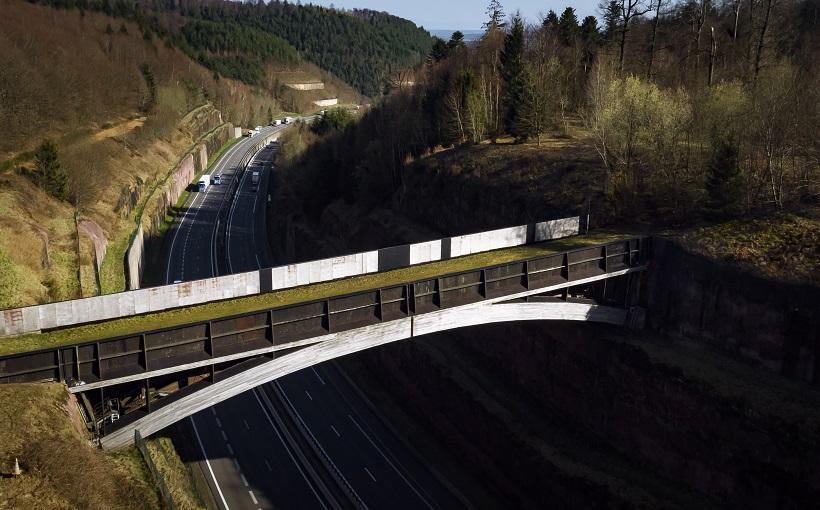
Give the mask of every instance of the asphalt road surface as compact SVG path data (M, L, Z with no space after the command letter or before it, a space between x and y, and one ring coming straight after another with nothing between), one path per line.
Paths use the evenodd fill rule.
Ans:
M219 404L192 417L191 423L202 454L201 465L217 502L223 508L238 509L277 508L335 508L340 494L346 494L361 506L373 509L463 508L463 502L367 405L332 364L323 364L293 374ZM230 272L248 271L271 265L265 237L265 207L271 166L276 146L262 150L243 173L235 196L224 201L226 186L210 186L206 192L193 198L187 213L174 233L168 263L167 281L196 279L212 276L217 267L215 223L220 207L229 207L226 232L226 262ZM221 174L224 182L239 175L235 165L254 140L244 140L223 156L214 167L213 174ZM300 429L284 425L289 416L302 424ZM250 177L253 171L260 171L261 181L256 186ZM318 460L321 456L332 466L326 470ZM314 446L310 448L304 436L309 436ZM336 472L335 485L328 473Z

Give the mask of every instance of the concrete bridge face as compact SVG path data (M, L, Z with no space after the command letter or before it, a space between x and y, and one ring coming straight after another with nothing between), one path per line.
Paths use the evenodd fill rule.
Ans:
M637 273L644 270L650 255L650 238L623 241L417 281L231 317L101 341L0 358L0 383L51 379L67 381L73 393L83 393L99 403L126 395L141 408L120 419L102 441L108 447L118 447L132 440L136 427L145 435L219 401L307 366L377 345L452 328L513 320L586 320L622 324L626 319L626 308L639 301ZM581 295L612 307L565 301L572 295ZM170 384L180 388L169 396L158 398L158 390ZM563 297L564 301L546 302L544 296ZM531 302L503 303L527 298Z

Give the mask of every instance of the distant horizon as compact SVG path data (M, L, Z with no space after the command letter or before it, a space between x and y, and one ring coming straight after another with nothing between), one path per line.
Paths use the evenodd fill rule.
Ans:
M367 9L386 12L411 21L429 32L462 31L480 31L486 17L485 11L489 0L450 0L445 3L435 0L416 0L412 2L397 0L307 0L310 4L341 9ZM540 0L502 0L505 14L508 16L519 10L526 22L535 24L551 9L560 15L566 6L574 7L579 21L589 15L597 16L597 1L585 0L566 1L565 3L547 2ZM470 26L479 28L463 29L458 26Z

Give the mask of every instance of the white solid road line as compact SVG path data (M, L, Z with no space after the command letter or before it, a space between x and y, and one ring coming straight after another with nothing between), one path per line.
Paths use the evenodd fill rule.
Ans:
M193 416L189 418L193 427L194 432L201 451L210 475L216 489L221 502L225 510L229 510L229 507L212 468L197 428L194 417Z
M327 510L327 507L311 483L308 477L303 470L301 466L297 461L290 449L287 446L284 439L275 425L272 419L268 414L257 392L256 387L250 390L256 399L264 415L275 433L284 446L288 455L305 481L307 485L311 490L324 509ZM265 462L268 468L271 468L266 459Z
M169 258L166 271L166 284L170 284L173 280L171 279L170 272L171 264L174 259L173 254L174 245L175 245L177 237L186 220L191 209L195 208L196 199L200 198L199 195L192 201L191 207L187 209L174 234L172 241ZM239 147L243 145L243 142L239 142L220 158L220 162L217 167L221 166L223 167L230 157ZM202 192L203 201L208 192L209 187L203 194ZM197 212L200 207L196 207ZM184 273L184 266L183 268L183 275Z
M404 475L399 469L376 444L353 417L352 415L348 414L348 417L359 430L362 434L374 448L395 471L408 486L421 500L426 506L432 510L434 508L427 500Z

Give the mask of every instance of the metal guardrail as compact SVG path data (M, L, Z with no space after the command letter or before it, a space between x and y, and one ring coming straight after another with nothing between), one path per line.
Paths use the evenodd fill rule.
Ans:
M283 347L297 341L446 308L553 286L571 287L573 282L630 269L642 268L651 255L651 238L634 238L501 264L468 270L416 281L299 303L97 341L0 357L0 383L24 382L48 379L65 381L70 384L98 382L141 374L194 362L198 363L261 349Z
M174 502L170 491L164 478L158 469L152 458L142 437L139 430L134 430L134 441L137 448L141 454L155 482L161 496L165 508L169 510L176 510L176 506Z

